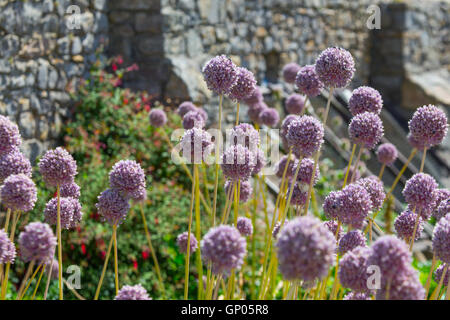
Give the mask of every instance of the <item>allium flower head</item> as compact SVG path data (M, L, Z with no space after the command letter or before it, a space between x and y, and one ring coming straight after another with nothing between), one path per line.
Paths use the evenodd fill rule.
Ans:
M194 103L193 103L190 101L183 101L179 106L176 111L179 115L181 117L185 117L183 116L189 112L189 111L193 111L197 110L197 108Z
M383 124L379 116L373 113L369 112L364 112L353 117L350 123L349 128L349 137L352 142L370 150L374 148L380 141L384 133L384 129Z
M352 55L346 49L335 47L330 47L321 52L315 63L315 71L320 79L326 86L336 88L342 88L347 86L350 82L355 71L355 64Z
M239 231L242 236L249 236L253 234L253 227L251 219L244 217L238 217L236 227Z
M320 148L323 142L324 132L324 128L322 123L316 119L310 116L302 116L297 119L295 119L288 125L287 140L289 145L292 149L294 153L297 157L310 157L317 152Z
M450 263L450 214L445 215L447 216L442 217L436 225L433 232L432 245L434 253L437 259L439 259L445 263Z
M280 134L282 138L286 138L287 133L288 131L288 127L293 120L298 119L300 118L298 117L300 116L291 114L289 115L288 115L283 119L280 130Z
M139 188L145 188L145 172L137 162L133 160L121 160L114 165L111 170L109 174L109 180L111 188L116 189L123 193L123 197L131 197L141 189Z
M440 144L446 136L448 129L447 118L446 113L433 105L427 105L417 109L409 123L409 130L414 139L421 142L427 148Z
M31 178L32 174L32 170L30 162L19 150L16 148L7 153L0 154L0 184L9 176L15 174L19 174L21 173Z
M447 200L441 201L441 202L435 214L434 215L437 221L438 221L443 217L449 214L450 212L450 196Z
M377 176L372 175L366 178L360 179L355 182L356 183L364 187L369 194L372 202L373 208L371 209L375 210L379 210L381 207L383 203L386 196L384 189L383 182L379 180Z
M235 227L224 225L219 225L221 226L211 228L201 241L201 247L202 259L207 263L211 263L212 271L215 274L220 274L229 275L232 269L238 269L242 266L244 257L246 254L246 240Z
M18 242L20 251L21 258L26 262L34 260L40 263L44 263L53 258L57 241L56 237L54 235L52 230L48 224L37 222L33 222L24 227L24 231L20 233Z
M217 94L225 94L229 93L231 89L235 84L237 80L238 73L237 68L233 62L229 58L224 55L220 55L213 58L206 63L203 68L202 72L206 83L209 90L213 91Z
M410 134L412 133L408 133L407 138L408 141L410 145L414 148L418 150L424 150L425 146L426 146L424 141L416 139L415 137Z
M301 114L303 111L305 107L305 99L302 95L298 94L292 94L286 99L285 104L286 109L289 114Z
M16 249L14 244L9 238L4 229L0 229L0 265L8 263L8 262L12 264L14 262L16 255Z
M292 205L302 206L306 204L309 186L310 185L301 182L295 183L291 181L288 187L288 189L286 195L286 201L288 201L291 190L293 187L290 203Z
M199 128L195 128L195 127L186 131L180 141L180 144L183 157L187 159L188 163L192 163L199 164L206 160L206 159L211 153L214 146L212 143L212 138L210 134L204 130Z
M118 225L122 223L125 219L127 214L130 207L128 200L122 196L120 192L116 189L107 189L101 193L98 197L98 201L96 205L98 212L103 219L112 225L116 224Z
M126 285L121 288L115 298L115 300L151 300L151 299L148 295L147 291L140 284L132 286Z
M183 232L177 236L176 242L178 246L181 253L185 254L187 253L188 237L189 236L188 232ZM194 253L196 250L198 246L198 242L194 234L192 233L191 232L189 242L190 246L189 248L190 254Z
M250 96L247 97L244 101L247 105L251 106L258 103L263 101L263 95L261 89L257 86L256 85L253 91Z
M389 143L384 143L379 146L376 153L378 161L383 164L388 165L390 165L394 163L398 156L398 152L396 147L393 144Z
M310 183L313 175L314 167L314 162L312 159L308 158L303 158L300 163L300 168L298 172L297 178L297 182L300 182L305 184L309 186ZM292 167L291 170L292 170L290 176L294 176L296 169L297 171L297 167L299 164L299 160L291 160L294 162ZM313 184L314 186L317 182L320 174L318 165L317 164L314 176Z
M246 180L248 181L240 181L239 200L242 204L248 201L253 192L253 190L250 181ZM230 191L231 193L231 199L235 199L234 198L233 190L230 190L230 188L233 188L233 182L229 180L227 180L224 187L225 189L225 194L229 194Z
M233 144L239 144L243 145L248 148L253 152L257 149L260 143L260 136L258 131L251 124L247 123L241 123L233 128L230 132L230 140L233 140Z
M255 155L251 152L245 147L241 145L237 145L228 147L223 154L221 167L224 175L229 179L235 181L239 179L242 180L248 180L250 177L256 164Z
M417 219L417 214L413 212L409 209L407 209L400 214L394 221L394 227L397 233L398 237L405 240L409 242L413 236L415 224ZM419 221L416 232L415 236L415 240L419 239L423 230L423 219L419 217Z
M336 239L338 242L341 238L343 233L343 229L341 228L339 228L339 233L338 230L338 222L335 220L329 220L322 223L332 232L332 233L336 238ZM336 237L336 233L337 233L337 237Z
M445 188L440 188L442 189L435 189L435 198L436 200L434 210L436 211L439 206L441 203L441 202L450 198L450 190L449 190Z
M368 112L374 113L376 114L380 114L383 104L382 98L379 92L373 88L366 86L362 86L353 90L353 91L351 96L349 100L349 108L352 115L354 116L361 113Z
M296 78L297 73L300 71L301 67L297 64L292 62L285 65L282 70L283 78L287 83L294 83Z
M0 155L10 152L17 148L21 143L21 138L18 127L15 123L11 122L7 117L0 115Z
M23 174L19 174L15 175L11 175L7 178L5 180L0 188L0 198L3 205L13 211L18 210L25 212L27 212L33 209L37 199L37 190L35 185L33 181L27 176Z
M230 99L241 102L251 96L255 90L256 86L256 81L253 73L245 68L241 67L237 67L237 78L236 82L232 88L230 89L229 96Z
M77 200L80 196L80 188L73 180L72 182L61 186L60 189L60 196L63 197L68 197L77 198Z
M277 110L273 108L267 108L263 110L262 110L259 115L259 123L261 123L270 127L275 127L278 123L280 119L279 114Z
M76 226L80 219L82 218L78 215L81 215L81 206L79 203L78 199L67 197L60 197L60 210L61 228L66 229L70 229ZM48 224L53 225L57 225L57 198L52 198L46 205L44 212L45 220Z
M167 121L167 117L165 112L161 109L152 109L149 114L149 120L151 125L155 127L161 127L165 125Z
M54 186L67 184L73 181L74 177L77 173L77 166L75 161L71 155L64 149L60 147L56 148L57 149L47 151L44 155L40 160L39 164L39 170L45 182L50 186Z
M275 166L275 170L276 174L281 179L285 170L286 165L288 165L288 167L286 170L285 177L291 177L293 173L292 169L296 160L295 157L296 156L291 155L291 157L289 161L289 165L287 162L288 156L287 155L283 156Z
M336 246L334 237L327 227L322 224L320 220L314 217L305 216L297 218L285 224L279 234L278 239L276 244L279 263L279 268L285 280L295 280L312 281L316 279L320 279L327 275L328 270L334 260L334 254Z
M300 93L306 95L310 97L315 97L319 95L321 91L324 88L324 84L320 80L316 73L314 65L306 65L299 70L296 76L295 80L295 84L298 89Z
M447 270L443 280L443 285L441 286L445 287L448 286L448 282L450 277L450 269L448 269L448 264L441 264L434 272L434 280L438 283L439 283L442 277L444 271L447 267Z
M344 300L372 300L370 294L366 293L354 292L350 292L344 296L343 299Z
M419 209L427 209L429 210L434 207L436 200L436 196L435 192L434 192L438 185L433 177L427 174L423 173L417 173L410 178L406 183L402 193L405 198L405 200L411 207Z
M182 123L183 124L183 128L187 130L194 128L194 127L199 128L204 128L206 122L203 114L197 109L198 110L190 111L184 115Z
M323 204L323 210L325 214L325 216L329 219L334 219L332 220L338 219L338 218L340 214L340 202L341 192L339 191L331 191L326 197Z
M343 235L339 242L338 248L338 252L341 256L348 252L358 247L366 247L366 238L364 234L364 233L359 230L352 230Z
M252 175L256 175L265 167L266 163L266 158L264 153L260 148L256 149L254 153L255 159L255 165L252 172Z
M343 223L351 226L355 228L359 229L363 227L363 223L365 219L371 210L373 206L370 195L365 188L359 185L354 183L347 186L340 192L337 205L338 209L338 219Z
M251 121L252 121L255 123L260 123L260 115L264 110L269 109L269 108L265 102L263 101L261 101L252 105L248 108L248 115Z
M390 284L389 289L389 300L424 300L425 296L425 290L422 285L419 279L418 273L415 269L408 265L403 271L393 278ZM385 300L387 295L387 289L388 287L386 283L380 290L377 290L376 299L379 300Z
M357 292L366 292L369 290L367 286L367 282L369 275L367 271L368 267L368 259L371 253L371 249L367 247L359 246L354 249L347 252L342 258L339 263L339 269L338 271L339 279L343 287L349 288Z

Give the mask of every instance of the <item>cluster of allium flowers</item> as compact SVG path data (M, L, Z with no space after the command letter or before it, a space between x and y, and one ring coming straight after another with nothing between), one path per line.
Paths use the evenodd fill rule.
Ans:
M80 196L80 188L73 180L72 182L61 186L60 189L60 196L63 197L70 197L78 199Z
M343 229L341 228L339 228L339 233L338 230L338 222L335 220L324 221L323 223L332 233L335 237L338 242L341 238L343 233Z
M133 195L139 192L141 188L145 188L145 172L137 162L133 160L121 160L114 165L111 170L109 174L109 181L111 188L116 189L122 193L124 197L134 198Z
M437 259L439 259L445 263L450 263L450 214L445 215L447 216L442 217L436 225L433 232L432 245L434 253Z
M57 240L48 224L38 222L34 222L27 225L24 230L19 236L19 240L18 240L21 258L26 262L34 260L40 263L44 263L53 258L57 241Z
M245 147L241 145L235 145L227 148L223 154L221 167L224 175L229 179L235 181L239 179L242 180L248 180L250 177L256 164L255 155Z
M364 187L367 192L369 193L372 203L373 207L371 208L374 210L379 210L382 206L386 196L384 189L383 182L377 177L373 175L366 178L360 179L359 180L354 183L356 183Z
M167 117L165 112L161 109L152 109L149 114L149 120L151 125L155 127L161 127L165 125L167 121Z
M180 234L176 237L176 242L179 248L179 251L184 254L187 253L188 238L189 236L188 232L184 232ZM189 248L190 254L194 253L196 250L198 246L198 242L193 233L190 234L189 244L190 244Z
M394 226L398 237L405 240L409 242L413 236L415 224L417 219L417 214L413 212L408 208L404 211L395 219ZM415 240L419 239L423 230L423 219L419 216L419 221L416 232L415 236Z
M302 205L306 204L308 192L309 185L304 183L297 183L291 182L289 185L286 195L286 201L290 200L289 199L289 195L292 188L292 194L290 202L291 205L303 206Z
M438 186L434 178L428 174L422 173L417 173L410 178L406 183L402 193L406 201L410 206L419 210L426 209L424 210L430 211L434 206L436 201L436 197L435 190Z
M199 128L195 128L195 127L186 131L180 141L180 145L182 154L185 159L187 159L188 163L193 163L198 164L205 160L211 153L214 147L212 143L212 138L210 134L204 130Z
M256 175L265 167L266 163L266 158L263 151L261 149L257 149L254 153L255 159L255 165L252 172L252 175Z
M139 284L132 286L126 285L121 288L115 298L115 300L151 300L151 299L148 295L147 291L142 287L143 286Z
M47 151L44 155L40 160L39 165L39 170L45 182L50 186L54 186L67 184L73 181L74 177L77 173L77 166L75 161L71 155L64 149L60 147L56 148L57 149Z
M285 65L282 70L283 79L288 83L294 83L298 72L300 71L301 67L297 64L292 62Z
M263 95L261 89L257 86L256 85L253 91L244 101L247 105L251 106L258 103L263 101Z
M0 115L0 155L13 151L16 148L21 144L21 137L19 131L18 126L7 118L7 117Z
M256 81L252 72L242 67L237 67L236 69L237 73L237 77L236 82L230 90L228 95L230 99L241 102L248 98L254 91L256 87Z
M339 269L338 271L339 279L343 287L349 288L357 292L368 292L367 282L369 275L367 271L368 265L368 259L371 253L371 249L367 247L359 246L347 252L342 258L339 263Z
M384 143L379 146L376 153L378 161L383 164L386 165L390 165L394 163L398 156L398 152L396 147L393 144L389 143Z
M101 193L98 197L98 201L96 205L97 210L101 217L111 225L118 224L122 223L125 219L127 214L130 207L128 200L122 196L120 192L116 189L107 189Z
M342 88L347 86L350 82L355 71L355 64L352 55L346 49L335 47L330 47L321 52L315 63L315 71L320 79L326 86L334 88Z
M201 249L202 259L207 263L211 263L212 271L215 274L221 274L228 275L232 269L238 269L242 266L244 257L246 254L246 240L235 227L224 225L220 225L209 230L207 234L203 238L201 242Z
M409 129L412 137L428 148L440 144L446 136L448 128L446 113L433 105L427 105L417 109L409 123Z
M373 206L369 193L365 189L365 188L357 184L350 184L340 191L338 197L336 205L337 205L337 218L343 223L351 226L358 229L362 228L365 219L371 210Z
M32 170L30 162L17 148L9 152L4 154L0 154L0 183L5 180L9 176L15 174L19 174L21 173L31 178L32 174Z
M356 292L350 292L344 296L343 299L344 300L372 300L370 294L366 293Z
M288 127L287 136L286 136L289 146L292 147L292 150L297 157L310 157L317 152L320 148L323 142L324 132L324 128L322 123L316 119L310 116L301 116L296 119L292 120Z
M305 108L305 99L302 95L298 94L292 94L286 99L285 104L286 109L289 114L301 114Z
M434 272L434 280L438 283L439 283L442 277L444 270L447 269L446 273L443 280L443 287L448 286L449 278L450 280L450 271L448 268L448 264L441 264Z
M382 98L379 92L373 88L367 86L363 86L353 90L353 91L351 96L349 100L349 108L352 115L354 116L361 113L368 112L374 113L376 114L380 114L383 104Z
M287 159L288 161L288 155L284 155L275 166L275 172L278 177L282 178L284 172L287 164L289 166L286 170L285 176L286 178L291 177L293 172L292 169L296 160L292 154L288 164Z
M199 128L204 128L205 126L206 121L203 114L199 111L201 109L196 109L198 110L190 111L184 115L182 123L184 129L188 130L194 128L194 127Z
M297 218L285 224L280 233L276 244L280 270L284 278L288 280L297 280L312 281L316 279L320 279L327 275L328 270L334 260L334 254L336 247L334 235L330 232L328 228L322 224L320 220L314 217L305 216Z
M291 168L291 171L290 176L294 176L296 169L300 162L300 168L297 175L297 182L300 182L309 185L312 179L313 175L314 168L315 166L315 170L313 184L314 186L317 182L320 174L319 167L314 165L314 161L312 159L308 158L303 158L301 161L292 159L293 164Z
M368 246L366 244L366 238L364 234L364 233L359 230L352 230L343 235L339 242L338 249L338 254L343 255L349 251L350 251L360 246L364 247Z
M324 87L324 84L320 80L316 73L314 65L306 65L299 70L296 76L295 80L295 84L299 92L310 97L314 97L319 95L321 91Z
M197 108L194 103L193 103L190 101L183 101L179 106L176 111L179 115L181 117L185 117L183 116L189 112L189 111L193 111L197 110Z
M229 133L230 137L229 139L233 141L234 144L239 144L243 145L248 148L252 151L256 150L256 149L260 143L260 136L258 131L251 124L247 123L241 123L233 128Z
M384 128L381 120L379 116L373 113L369 112L365 112L357 115L353 117L349 125L349 137L352 142L370 150L374 148L380 141L383 136L384 132Z
M59 271L59 264L57 259L51 258L45 263L45 271L48 277L51 271L51 279L53 280L58 279Z
M60 214L61 228L66 229L70 229L76 227L77 223L81 220L81 205L78 200L79 199L68 197L60 197ZM57 198L52 198L46 205L46 207L44 211L45 221L51 225L57 225Z
M13 263L15 259L16 255L16 250L15 246L6 233L2 228L0 231L0 264Z
M438 221L443 217L449 214L450 212L450 198L446 199L448 200L441 201L441 202L434 216L435 216L436 220Z
M281 222L277 221L272 231L272 237L275 239L277 239L278 234L281 228Z
M418 273L411 266L407 266L405 270L393 278L389 286L389 300L423 300L425 297L425 290L422 285L419 279ZM388 287L386 283L381 289L382 290L377 290L376 299L379 300L385 300L387 295Z
M242 236L249 236L253 234L253 227L251 219L244 217L238 217L236 227Z
M237 80L238 73L237 68L233 62L229 58L224 55L220 55L213 58L206 63L203 68L202 72L206 83L209 90L213 91L219 95L224 94L228 94L233 86L234 86Z
M268 108L267 104L263 101L259 101L261 102L258 102L249 106L248 111L248 115L251 121L252 121L256 123L260 123L260 115L264 110L268 109Z
M242 204L243 203L247 202L250 198L253 192L253 189L251 185L250 181L246 180L247 181L240 181L240 185L238 186L239 190L239 200ZM228 195L230 191L231 193L231 199L235 199L234 198L233 190L229 189L233 187L233 182L228 180L225 183L225 194L227 194Z
M35 185L33 181L27 176L23 174L18 174L16 175L10 175L4 182L0 189L0 198L3 205L8 208L14 211L19 210L25 212L32 210L37 200L37 190Z
M270 127L274 127L277 125L280 120L279 114L277 110L273 108L266 108L260 112L259 117L259 123L261 123L265 125Z

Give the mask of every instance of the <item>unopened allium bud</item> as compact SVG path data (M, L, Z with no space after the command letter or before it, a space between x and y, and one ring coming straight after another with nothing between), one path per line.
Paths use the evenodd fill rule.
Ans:
M409 123L409 129L411 134L416 141L420 141L427 148L440 144L446 136L448 129L447 118L446 113L433 105L427 105L417 109Z
M220 55L213 58L207 62L203 68L202 72L206 83L209 90L213 91L217 94L225 94L229 93L231 89L235 84L237 80L238 73L237 72L237 68L233 62L229 58L224 55Z
M379 92L373 88L365 86L354 89L349 100L349 108L352 115L354 116L361 113L367 112L371 112L376 114L380 114L383 104L382 98Z
M370 112L364 112L353 117L350 123L349 128L349 137L352 142L370 150L374 148L379 142L383 136L384 132L384 128L381 120L378 115Z
M347 50L336 47L330 47L321 52L315 63L315 70L319 78L326 86L334 88L342 88L347 86L350 82L355 71L355 64L352 55Z
M302 95L298 94L292 94L286 99L285 104L286 109L289 114L298 114L298 115L302 113L305 107L305 99Z
M324 84L320 80L316 73L314 65L308 65L301 68L296 75L295 84L300 93L306 95L310 97L315 97L319 95L321 91L324 87Z
M377 158L379 162L386 165L390 165L394 163L398 156L398 152L396 147L393 144L389 143L384 143L379 146L377 150Z
M288 83L294 83L296 78L297 73L299 72L301 68L298 64L294 63L288 63L283 67L282 72L284 81L285 81Z

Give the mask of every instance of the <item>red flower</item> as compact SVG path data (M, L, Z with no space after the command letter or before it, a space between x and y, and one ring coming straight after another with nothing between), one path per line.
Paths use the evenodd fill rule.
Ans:
M142 251L142 257L145 261L146 260L149 258L149 252L147 251Z
M151 108L150 105L146 104L144 107L145 111L148 112L149 112Z
M105 259L106 255L106 252L105 251L101 251L100 254L102 259Z
M127 105L129 101L126 97L125 99L124 97L123 102L126 106Z
M118 68L116 64L114 62L112 65L112 69L113 71L117 71Z
M133 260L133 267L136 271L138 267L138 264L136 260Z
M86 248L86 247L84 243L82 243L81 246L81 250L84 256L85 254L86 256L86 251L87 253Z

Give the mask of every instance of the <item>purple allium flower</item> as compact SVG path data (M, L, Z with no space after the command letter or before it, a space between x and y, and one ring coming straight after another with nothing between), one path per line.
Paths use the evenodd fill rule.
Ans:
M433 232L432 245L434 253L437 259L439 259L445 263L450 263L450 214L445 215L447 216L442 217L436 225Z
M24 227L24 231L20 233L18 243L19 241L19 245L21 258L26 262L34 260L40 263L44 263L53 257L57 243L57 239L54 235L52 230L48 224L37 222L33 222Z
M232 88L230 89L229 96L230 99L241 102L251 96L255 90L256 86L256 81L252 72L242 67L236 67L237 74L237 78L236 82Z
M306 95L310 97L315 97L319 95L321 91L324 87L324 84L320 80L316 73L314 65L306 65L299 70L296 76L295 80L295 84L298 89L300 93Z
M185 254L187 253L188 237L189 236L188 232L183 232L177 236L176 241L177 244L181 253ZM190 249L190 254L194 253L196 250L198 246L198 242L193 233L191 233L190 236L190 243L189 241L190 246L189 251Z
M81 214L81 206L79 203L78 199L67 197L69 198L63 197L60 200L60 205L61 229L70 229L76 226L77 223L81 217L77 216ZM44 212L45 220L47 224L53 225L57 225L57 198L52 198L46 205ZM74 221L76 218L78 221Z
M254 153L255 159L255 164L254 168L252 172L252 175L256 175L265 167L266 163L266 158L263 151L262 150L258 148Z
M321 52L315 63L315 71L320 79L326 86L334 88L342 88L347 86L350 82L355 71L355 64L352 55L346 49L335 47L330 47Z
M334 254L336 246L334 236L327 227L322 224L320 220L314 217L307 216L296 218L285 224L278 237L278 240L276 244L280 270L285 280L293 280L300 279L306 281L312 281L316 279L320 279L327 275L328 271L334 260Z
M254 104L248 107L248 115L251 121L252 121L255 123L260 123L260 115L264 110L269 109L269 108L265 102L264 101L260 101L260 102Z
M138 192L141 188L145 188L145 172L137 162L133 160L121 160L114 165L111 170L109 174L109 182L111 187L118 190L123 193L123 197L131 197Z
M364 247L368 246L366 244L366 238L364 234L364 233L359 230L352 230L343 235L339 242L338 248L338 252L341 256L350 251L360 246Z
M231 89L235 84L237 80L238 73L237 68L233 62L229 58L224 55L220 55L213 58L206 63L203 68L202 72L204 76L205 81L209 90L213 91L217 94L225 94L229 93Z
M379 146L376 153L378 161L383 164L388 165L390 165L394 163L398 156L398 152L396 147L393 144L389 143L384 143Z
M80 196L80 188L73 180L72 182L61 186L60 189L60 196L63 197L70 197L78 199Z
M165 112L161 109L152 109L149 114L149 120L151 125L155 127L161 127L165 125L167 121L167 117Z
M305 184L309 186L310 183L313 175L314 167L314 160L313 160L309 158L303 158L300 163L300 168L298 172L297 178L297 182L300 182ZM294 164L292 166L291 171L292 169L290 176L294 176L296 169L297 171L297 167L299 164L299 160L293 160ZM313 186L317 183L320 173L318 165L317 165L315 169L316 169L314 176Z
M441 201L441 203L438 208L435 214L434 215L437 221L438 221L443 217L450 213L450 198L446 199L448 200Z
M11 175L7 178L5 180L3 184L0 188L0 196L2 204L13 211L18 210L25 212L27 212L33 209L37 199L37 190L35 185L33 181L27 176L23 174L18 174L16 175Z
M351 96L349 100L349 108L352 115L354 116L361 113L368 112L374 113L376 114L380 114L383 105L383 101L381 96L379 92L373 88L366 86L362 86L353 90L353 91Z
M350 292L344 296L343 299L344 300L372 300L369 294L367 293L354 292Z
M120 192L116 189L107 189L101 193L98 197L98 202L96 205L98 212L102 217L107 222L112 225L116 224L118 225L122 223L125 219L127 214L130 207L128 200L122 196Z
M450 190L449 190L445 188L440 188L442 189L435 189L434 194L435 192L435 200L436 198L435 204L434 211L437 211L437 209L441 203L441 202L450 198Z
M359 179L356 183L364 187L369 194L372 202L373 208L371 209L375 210L379 210L383 204L384 200L386 196L384 189L383 182L379 180L377 176L371 175L373 176L366 177L368 178Z
M40 160L39 164L39 170L45 182L50 186L54 186L67 184L73 181L74 177L77 173L77 165L73 157L64 149L60 147L55 149L47 151L44 155Z
M8 263L8 262L12 264L14 262L16 255L16 249L14 244L9 238L4 229L0 229L0 265Z
M32 174L32 170L30 162L20 151L16 148L5 154L0 154L0 183L5 180L8 176L21 173L31 178Z
M221 274L228 275L232 269L238 269L242 266L244 257L246 254L246 240L235 227L224 225L219 225L221 226L211 228L203 238L201 242L201 249L202 259L207 263L211 263L212 271L215 274Z
M242 204L243 203L247 202L252 194L253 190L250 182L248 180L246 181L240 181L239 200ZM234 192L233 191L229 189L233 187L233 182L229 180L227 180L224 187L225 189L225 194L229 195L229 192L231 192ZM234 194L232 193L231 195L231 199L234 199Z
M7 117L0 115L0 155L11 152L21 144L21 138L18 127L15 123L11 122Z
M197 109L198 110L190 111L184 115L182 123L183 124L183 128L187 130L195 127L199 128L203 128L205 127L205 123L204 114L203 114Z
M283 156L275 166L275 170L276 174L279 178L282 178L287 162L288 156L286 155L284 156ZM286 170L285 178L290 177L291 177L293 172L292 169L296 160L295 156L293 155L291 155L291 159L289 161L288 167Z
M273 108L267 108L263 110L262 110L259 115L259 122L270 127L275 127L278 123L280 119L279 114L277 110Z
M224 175L229 179L235 181L239 179L242 180L248 180L253 172L256 162L255 155L251 152L245 147L241 145L237 145L228 147L223 154L221 167Z
M407 241L408 242L410 241L412 236L413 236L415 224L417 219L417 215L408 208L400 214L395 220L394 225L398 237ZM415 236L415 240L419 239L423 230L423 219L419 217L419 222L417 228Z
M251 219L244 217L238 217L236 228L238 229L242 236L249 236L253 234L253 227Z
M203 118L205 122L206 123L208 119L208 113L202 108L197 108L196 111L198 111L201 115Z
M440 144L446 136L448 128L446 113L433 105L427 105L417 109L412 118L408 123L410 132L414 139L421 142L427 148Z
M337 233L338 223L336 220L329 220L322 223L332 232L332 234L335 236L338 242L341 238L343 233L343 229L341 228L339 228L339 232ZM336 232L337 234L337 237L336 236Z
M329 219L334 219L332 220L338 219L340 212L340 203L339 203L341 195L341 191L331 191L326 197L323 204L323 210L325 214L325 216Z
M134 203L142 203L146 201L147 199L147 191L145 187L141 187L143 188L139 188L139 190L133 194L132 201L133 199Z
M425 143L423 141L419 140L417 140L413 135L412 137L411 133L408 133L407 138L408 141L410 145L414 148L418 150L422 150L423 151L425 147Z
M360 145L365 148L369 149L373 149L379 142L383 136L384 132L383 124L379 116L373 113L368 112L364 112L353 117L349 125L349 137L353 143Z
M78 198L72 198L73 207L74 207L73 215L71 223L70 229L72 229L78 226L82 219L82 206Z
M287 140L295 155L300 158L306 157L310 157L317 152L320 148L323 142L324 132L324 128L322 123L316 119L310 116L301 116L296 119L292 120L288 127Z
M412 208L416 207L417 210L425 209L429 210L434 207L436 200L436 196L434 192L438 185L433 177L427 174L423 173L417 173L412 176L406 183L402 193L405 198L405 200Z
M289 114L291 115L287 115L283 120L281 125L280 132L281 137L286 137L288 131L288 127L293 120L298 119L299 119L299 116L297 115Z
M302 95L298 94L292 94L286 99L285 104L286 110L291 114L301 114L303 111L305 107L305 99Z
M194 103L193 103L190 101L183 101L179 106L176 111L179 115L181 117L185 117L183 116L189 112L189 111L193 111L197 110L197 108Z
M229 131L230 137L229 139L234 141L234 144L239 144L243 145L248 148L253 152L257 149L260 143L260 136L258 131L251 124L247 123L241 123Z
M281 222L278 221L275 225L272 232L272 237L276 240L281 227Z
M366 292L370 289L367 286L367 282L369 275L367 271L368 265L368 259L371 254L371 249L365 246L359 246L347 252L342 258L339 263L339 268L338 272L339 278L343 287L349 288L355 291L360 292Z
M297 64L292 62L285 65L282 70L283 78L285 82L290 83L294 83L296 78L297 73L300 71L301 67Z
M148 295L147 291L139 284L132 286L126 285L121 288L118 293L114 300L151 300L151 299Z
M54 280L58 279L59 275L59 264L57 259L51 258L45 263L45 271L48 277L49 274L51 269L51 279Z
M291 199L290 203L291 205L295 205L302 206L306 204L308 193L309 185L301 182L300 183L296 183L290 182L286 195L286 202L289 198L289 196L291 188L293 187Z
M425 291L419 279L417 271L408 265L403 271L393 278L390 284L389 289L389 300L424 300L425 296ZM379 300L385 300L387 295L387 289L388 287L386 283L381 289L382 290L377 290L376 299Z
M212 143L212 138L210 134L204 130L199 128L195 127L186 131L180 141L181 150L183 155L183 157L187 159L188 163L192 163L199 164L207 158L211 153L214 146Z
M263 101L263 95L261 89L257 86L256 85L251 95L245 99L244 98L244 102L248 105L251 106L258 103Z
M351 184L347 186L340 192L338 200L338 219L343 223L351 226L355 228L360 229L363 225L365 219L371 210L373 206L370 195L365 188L360 185L356 184Z
M434 272L434 280L438 283L439 283L442 277L442 275L445 269L449 267L448 266L447 264L441 264ZM444 287L448 286L448 282L450 277L450 269L447 269L446 273L443 280L443 287Z

